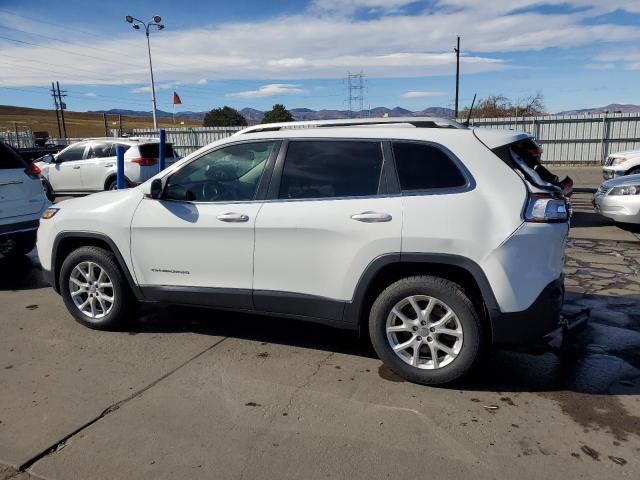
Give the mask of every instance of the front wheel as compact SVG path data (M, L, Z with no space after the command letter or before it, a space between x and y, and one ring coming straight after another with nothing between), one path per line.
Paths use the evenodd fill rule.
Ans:
M378 355L385 365L397 374L410 381L426 385L435 385L453 382L468 373L481 357L484 331L483 326L472 304L457 284L441 278L426 276L404 278L392 284L378 296L371 309L369 322L371 341Z
M64 261L60 271L59 282L62 296L66 307L78 322L92 329L107 330L116 329L124 324L132 301L129 287L123 274L112 253L102 248L89 246L79 248L71 253Z

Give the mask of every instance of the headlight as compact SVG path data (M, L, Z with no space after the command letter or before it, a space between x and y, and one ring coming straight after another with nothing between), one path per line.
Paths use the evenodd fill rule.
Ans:
M627 186L623 186L615 187L609 192L609 195L636 195L640 194L640 185L631 185Z
M51 218L57 214L57 212L61 209L57 208L48 208L48 209L44 211L41 217L41 219L42 219L46 220Z
M621 164L627 161L627 158L623 157L616 157L618 158L614 158L612 163L610 164L613 166Z

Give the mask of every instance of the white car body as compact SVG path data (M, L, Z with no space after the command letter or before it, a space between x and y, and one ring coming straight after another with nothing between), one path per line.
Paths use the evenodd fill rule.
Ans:
M35 236L41 214L50 204L46 197L42 183L37 173L28 174L28 164L18 157L16 153L10 150L4 145L0 145L0 162L0 247L9 240L14 240L19 237Z
M562 274L568 222L538 223L523 220L524 210L532 189L523 176L493 154L492 148L529 138L526 133L462 128L413 128L394 119L381 119L374 129L364 124L344 127L259 130L251 128L198 150L137 188L103 193L63 202L53 218L42 222L38 236L38 249L43 269L50 272L54 288L59 288L58 275L68 241L97 244L113 250L138 300L201 305L287 315L346 328L359 328L368 281L389 266L427 266L435 271L448 270L475 283L489 319L493 343L523 343L556 327L562 296ZM379 142L389 140L430 145L447 152L465 175L467 184L460 188L344 198L275 199L266 197L259 200L218 202L159 200L150 197L152 179L167 182L172 175L208 153L235 144L269 140L278 143L280 149L272 160L277 165L285 161L285 146L302 139L329 141L351 140ZM385 149L382 178L394 160ZM271 171L270 189L278 176L278 166Z
M117 161L115 149L116 144L122 145L127 149L124 154L125 178L128 186L139 185L159 172L157 151L150 158L143 158L142 149L151 146L157 150L158 138L137 138L133 137L119 138L107 138L90 139L72 144L56 154L51 156L50 161L41 161L36 163L42 172L42 176L56 194L82 194L107 190L112 186L116 176ZM179 158L174 155L172 145L168 144L168 155L165 161L165 168L176 162Z
M603 177L605 180L620 176L635 174L640 173L640 150L632 150L634 151L617 152L608 156L603 163Z
M640 174L636 174L616 178L604 181L595 194L593 202L596 211L602 215L619 223L640 224Z

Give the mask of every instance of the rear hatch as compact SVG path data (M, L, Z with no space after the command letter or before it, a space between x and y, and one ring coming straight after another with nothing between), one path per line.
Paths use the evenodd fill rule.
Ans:
M27 174L28 165L12 148L0 142L0 222L5 223L9 218L38 213L42 210L45 200L42 183L39 177Z
M152 143L148 143L139 145L139 150L142 157L148 159L159 159L159 142ZM165 143L165 159L168 164L173 163L176 159L174 156L173 144L169 143Z
M572 192L573 182L568 176L562 180L547 169L541 162L542 150L541 146L536 143L534 139L526 133L477 128L474 131L475 136L497 156L528 181L527 182L537 189L566 196L570 196Z

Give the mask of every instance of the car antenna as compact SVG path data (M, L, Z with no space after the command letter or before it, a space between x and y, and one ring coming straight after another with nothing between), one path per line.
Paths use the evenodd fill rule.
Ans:
M467 119L464 123L465 127L469 127L471 115L472 115L473 110L476 98L477 93L474 93L474 95L471 106L468 113Z

